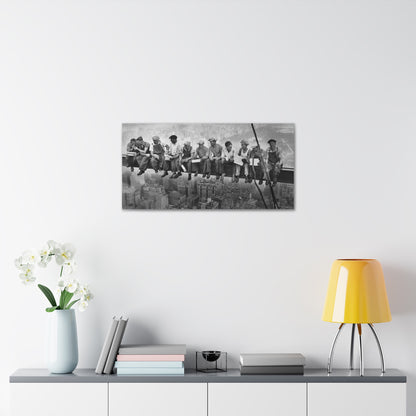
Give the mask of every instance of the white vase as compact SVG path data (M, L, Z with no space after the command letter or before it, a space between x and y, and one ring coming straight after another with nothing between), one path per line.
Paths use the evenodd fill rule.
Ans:
M78 363L78 349L77 332L75 312L72 308L68 310L56 310L47 314L49 319L48 328L47 353L47 367L50 372L59 374L70 373L75 369Z

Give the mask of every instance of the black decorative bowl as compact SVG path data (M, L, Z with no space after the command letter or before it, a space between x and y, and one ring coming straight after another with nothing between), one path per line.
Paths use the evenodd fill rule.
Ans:
M221 351L202 351L202 355L205 360L209 362L213 362L217 361L221 354Z

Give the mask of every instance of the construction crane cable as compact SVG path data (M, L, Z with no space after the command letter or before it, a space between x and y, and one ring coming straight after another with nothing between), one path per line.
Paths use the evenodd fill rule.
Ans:
M274 191L273 187L271 183L270 176L265 164L263 158L261 158L260 161L262 164L263 171L265 172L268 185L269 184L270 189L273 202L273 208L278 209L279 209L279 207ZM253 123L251 123L251 125L258 148L260 149L260 145L255 128Z

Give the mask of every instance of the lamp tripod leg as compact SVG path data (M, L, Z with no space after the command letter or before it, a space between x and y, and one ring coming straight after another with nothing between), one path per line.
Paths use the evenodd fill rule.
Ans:
M355 325L357 324L352 324L351 337L350 355L350 370L353 370L354 366L354 347L355 329Z
M363 353L362 334L362 329L361 324L357 324L358 331L359 337L359 343L360 361L360 376L363 376L364 374L364 368L363 357Z
M328 363L327 368L328 374L332 372L332 362L333 358L334 350L336 343L341 331L344 326L344 323L341 323L335 336L332 343L328 359Z
M372 324L368 324L375 338L378 348L380 356L381 363L381 367L382 373L385 373L385 364L384 357L380 342L376 332Z

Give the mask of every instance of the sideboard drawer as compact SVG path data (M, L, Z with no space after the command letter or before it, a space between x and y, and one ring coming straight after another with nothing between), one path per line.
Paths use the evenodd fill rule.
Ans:
M207 383L109 383L109 416L206 416L207 410Z
M406 383L310 383L308 386L308 416L331 416L335 415L340 416L406 416Z
M306 416L306 383L208 383L208 416L228 416L232 415L245 416Z
M11 404L12 416L26 416L30 415L55 416L57 415L62 416L107 416L107 384L103 383L13 383L10 385L11 393Z

